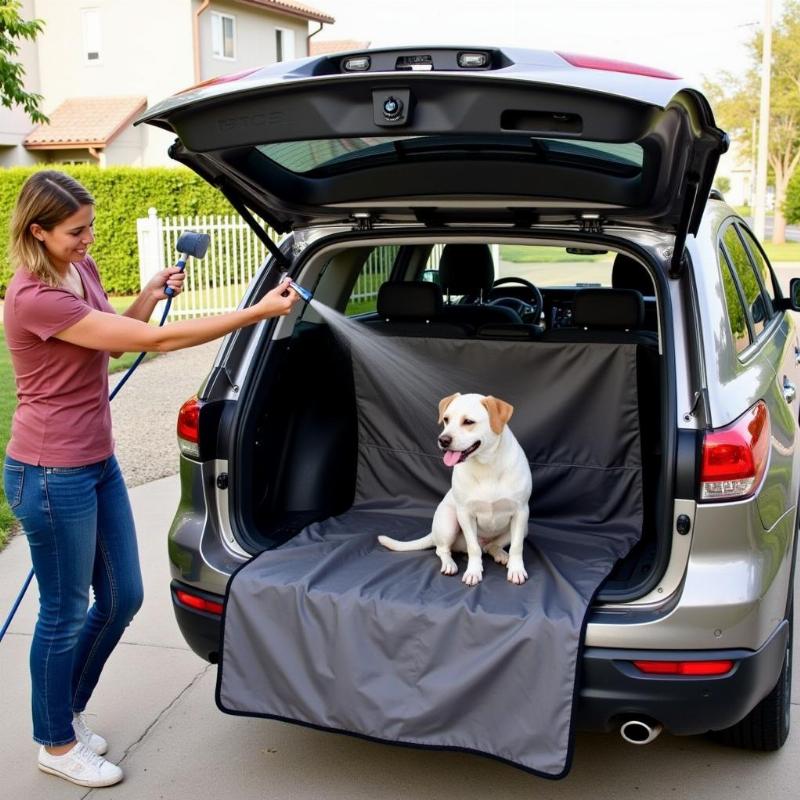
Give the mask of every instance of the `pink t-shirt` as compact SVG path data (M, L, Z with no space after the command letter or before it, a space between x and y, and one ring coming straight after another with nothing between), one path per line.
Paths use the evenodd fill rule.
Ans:
M114 313L105 293L94 261L88 257L74 264L83 282L85 300L63 288L50 287L21 267L16 271L7 289L4 306L5 335L15 373L18 404L14 414L7 453L18 461L35 465L65 467L83 466L109 458L114 450L108 394L108 352L81 347L56 339L55 335L81 320L93 309Z

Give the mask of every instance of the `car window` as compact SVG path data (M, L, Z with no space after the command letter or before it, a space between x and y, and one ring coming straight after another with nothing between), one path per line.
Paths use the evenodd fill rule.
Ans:
M442 153L469 152L479 155L508 154L518 159L545 160L551 163L568 164L614 173L631 178L641 176L645 150L635 142L614 143L542 137L507 132L502 134L381 136L305 140L257 145L256 150L260 155L297 174L321 176L381 163L401 162L410 158L423 158Z
M344 313L349 316L376 311L378 290L382 283L388 280L400 247L395 244L375 247L363 264L360 272L352 290Z
M741 352L750 344L751 340L745 312L740 293L734 281L725 251L720 247L718 253L719 262L723 285L726 304L728 311L728 319L737 354Z
M615 253L601 253L585 254L569 253L564 247L508 244L490 245L495 263L495 275L496 279L515 277L522 278L540 287L556 286L563 287L612 287L611 275ZM432 249L420 279L436 281L443 245L435 245Z
M742 241L733 225L729 225L722 238L732 269L740 287L748 315L756 338L760 335L764 328L768 316L766 302L752 263Z
M775 277L767 260L752 233L747 229L741 226L737 226L749 249L752 259L761 278L762 286L765 293L768 299L768 307L770 315L774 312L775 306L774 302L776 295L776 284Z

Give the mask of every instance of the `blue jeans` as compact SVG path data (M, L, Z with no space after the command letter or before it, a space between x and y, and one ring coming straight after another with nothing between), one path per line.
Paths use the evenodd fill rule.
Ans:
M55 746L73 741L72 714L84 710L106 661L142 602L143 591L133 519L127 492L116 458L85 466L70 468L32 466L6 456L4 467L5 495L27 538L40 594L40 608L30 651L32 690L33 739L40 744ZM89 608L89 586L94 592L94 604Z

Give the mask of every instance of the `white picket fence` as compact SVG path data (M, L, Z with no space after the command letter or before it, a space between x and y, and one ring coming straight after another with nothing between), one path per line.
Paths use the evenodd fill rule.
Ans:
M137 219L140 283L142 288L155 273L174 263L178 256L175 246L180 235L187 230L209 234L212 239L204 260L189 258L184 290L173 302L170 315L173 319L210 315L235 309L256 272L269 257L269 251L240 215L212 215L159 217L155 208L149 208L147 218ZM398 250L398 246L378 246L369 256L351 293L350 303L361 303L374 300L382 283L388 279ZM439 244L433 247L425 269L437 270L443 246ZM492 246L495 265L499 264L499 246ZM266 228L271 239L277 243L280 236L270 228ZM153 319L161 318L163 302L153 312Z
M187 230L209 234L211 238L209 248L203 260L189 258L184 291L175 298L170 313L172 319L209 315L235 309L255 273L269 256L269 251L243 219L238 215L211 215L159 217L155 208L149 208L148 218L137 219L140 283L143 287L155 273L176 261L178 256L175 246L180 235ZM279 235L271 229L267 229L271 240L278 242ZM154 311L153 318L160 318L161 307Z

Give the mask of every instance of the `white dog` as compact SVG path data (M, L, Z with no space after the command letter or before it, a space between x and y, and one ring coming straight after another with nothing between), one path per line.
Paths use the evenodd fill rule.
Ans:
M444 454L444 463L453 469L451 488L436 509L430 534L417 540L405 542L382 536L377 539L387 548L398 551L418 550L434 547L442 563L441 573L448 575L457 574L458 568L450 553L454 551L468 553L467 568L462 580L468 585L477 585L482 579L482 552L490 553L494 560L508 568L507 579L521 585L528 577L522 558L523 544L527 532L532 476L524 451L506 424L514 411L512 405L491 396L455 393L439 402L439 423L445 424L437 443ZM508 554L503 548L510 543Z

